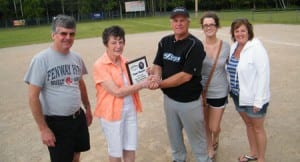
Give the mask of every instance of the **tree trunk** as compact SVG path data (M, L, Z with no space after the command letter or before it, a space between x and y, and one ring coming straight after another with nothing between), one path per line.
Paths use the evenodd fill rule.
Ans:
M151 9L152 13L152 16L155 16L155 5L154 0L151 0L152 11Z
M283 9L287 8L286 7L284 0L279 0L280 4Z
M49 14L48 6L46 4L46 13L47 19L47 23L50 23Z
M61 0L62 13L65 14L64 5L64 0Z
M18 18L17 10L16 5L16 4L15 0L13 0L15 13L16 14L16 18Z
M119 0L119 4L120 14L120 18L123 19L122 8L122 4L120 0Z
M23 9L22 0L19 0L20 4L21 17L23 18L24 14L23 16Z
M275 4L275 8L278 8L278 4L277 0L274 0Z

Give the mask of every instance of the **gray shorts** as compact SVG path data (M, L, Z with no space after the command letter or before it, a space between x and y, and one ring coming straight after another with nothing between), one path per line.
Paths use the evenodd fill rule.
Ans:
M253 105L247 106L240 106L239 103L239 96L238 96L234 94L230 93L230 95L234 103L235 107L238 112L245 112L248 117L255 118L261 118L265 116L267 112L267 108L269 104L270 103L265 103L260 110L261 111L255 112L253 112Z

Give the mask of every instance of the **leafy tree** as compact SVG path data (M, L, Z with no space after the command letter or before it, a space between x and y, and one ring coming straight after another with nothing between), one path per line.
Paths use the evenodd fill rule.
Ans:
M159 11L162 12L166 12L167 10L167 0L159 0L159 3L157 3L159 6Z
M170 0L172 1L167 1L168 8L169 7L173 8L172 9L178 6L185 6L184 3L185 5L185 1L183 0Z
M50 13L51 9L50 11L50 6L53 2L55 0L42 0L43 5L45 10L47 21L48 24L50 21Z
M40 19L48 20L46 22L51 22L52 17L58 14L66 14L71 15L78 18L76 20L85 19L88 17L90 13L96 12L100 12L112 18L113 11L121 12L119 13L122 18L122 13L125 9L125 1L137 1L135 0L0 0L0 26L4 27L11 26L8 24L12 24L12 20L23 18L25 18L28 23L27 19L34 19L36 23L40 24ZM265 8L277 8L284 9L293 7L294 8L299 8L300 4L300 0L198 0L198 6L203 10L233 9L240 9L244 8L248 9ZM164 12L171 11L174 7L181 6L185 6L187 9L192 10L195 8L195 0L140 0L145 2L146 11L147 15L155 15L155 12Z
M78 0L78 15L85 14L87 14L91 12L92 10L91 3L92 5L91 1L93 0Z
M11 3L8 2L10 1L4 0L0 0L0 26L5 26L5 27L9 26L9 19L15 16L13 15L14 13L9 9L12 8Z
M116 0L108 0L104 2L103 7L104 11L108 12L108 16L111 17L112 17L111 13L113 9L119 8L118 7L118 1Z
M31 18L35 19L36 23L39 24L40 24L40 18L44 16L43 15L45 9L41 1L39 0L24 0L24 16L27 18Z
M9 1L5 0L0 0L0 19L1 19L11 16L11 12L10 8L9 4L10 5Z

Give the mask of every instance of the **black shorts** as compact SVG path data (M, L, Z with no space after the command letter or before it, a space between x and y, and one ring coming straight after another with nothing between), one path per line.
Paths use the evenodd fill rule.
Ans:
M90 143L88 127L86 121L85 113L81 108L78 113L76 115L72 116L46 116L45 118L49 128L52 130L56 138L56 140L55 147L48 147L49 152L50 154L51 162L72 162L73 158L75 152L79 152L86 151L90 149Z
M228 103L228 97L227 96L223 98L218 98L214 99L216 98L213 99L207 98L207 103L211 106L215 107L219 107L223 106Z

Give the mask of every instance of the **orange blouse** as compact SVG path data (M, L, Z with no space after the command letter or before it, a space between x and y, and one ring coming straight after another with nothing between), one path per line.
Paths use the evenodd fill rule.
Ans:
M122 75L122 70L123 68L123 74L124 72L128 80L129 80L128 75L125 64L126 63L126 59L122 56L120 56L122 68L119 67L112 63L107 54L108 53L104 53L94 64L93 69L93 74L96 90L96 106L94 114L97 117L99 117L109 121L116 121L121 119L121 115L123 106L124 98L122 97L118 97L114 96L106 91L101 85L102 82L106 80L113 80L118 87L122 87L125 86L124 83ZM141 112L142 110L141 102L139 96L138 92L136 92L132 94L133 101L137 112Z

